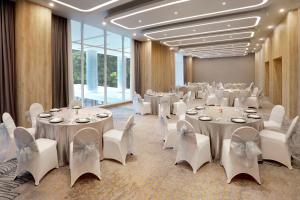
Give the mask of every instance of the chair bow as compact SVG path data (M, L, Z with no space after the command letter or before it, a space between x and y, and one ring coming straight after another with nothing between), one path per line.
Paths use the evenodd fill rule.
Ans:
M36 147L35 143L31 143L30 145L26 146L23 147L17 150L17 156L18 160L20 163L24 163L32 159L33 155L33 153L37 153L38 152L37 145Z
M253 159L262 153L259 147L257 146L258 136L256 136L254 140L245 140L239 136L238 135L234 135L234 137L230 145L231 148L233 153L239 158L246 167L250 168L252 167Z
M99 157L99 153L97 149L95 144L76 144L75 148L74 149L74 154L78 155L74 157L80 162L83 162L87 160L90 154L91 155L93 153L98 154Z

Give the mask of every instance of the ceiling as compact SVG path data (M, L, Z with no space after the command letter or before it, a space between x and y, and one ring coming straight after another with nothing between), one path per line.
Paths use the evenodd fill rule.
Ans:
M192 0L83 0L62 0L30 0L36 3L49 7L57 14L69 18L94 26L104 28L110 31L132 37L138 40L153 40L158 41L165 45L169 46L172 50L181 52L182 54L189 55L201 58L208 58L242 56L252 53L260 49L263 42L272 31L272 30L285 16L288 11L300 7L300 0ZM54 3L53 7L48 6L50 2Z

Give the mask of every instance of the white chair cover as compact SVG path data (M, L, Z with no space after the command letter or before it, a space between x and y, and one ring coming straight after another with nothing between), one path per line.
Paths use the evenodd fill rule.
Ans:
M31 105L29 110L30 114L30 116L33 129L34 128L36 128L36 120L39 114L43 113L44 111L44 109L42 105L38 103L34 103L32 104Z
M159 115L163 115L170 116L170 97L168 96L164 96L160 98L159 107ZM163 112L165 113L160 113Z
M149 102L144 102L144 101L140 95L135 92L133 96L133 105L135 114L139 114L143 115L146 114L150 114L151 112L151 103Z
M198 133L195 133L195 131L193 127L190 123L185 120L179 120L177 123L177 131L179 134L177 145L177 152L175 164L176 164L181 161L187 161L191 166L193 170L193 173L196 173L199 167L203 165L203 164L207 162L211 162L210 144L209 137Z
M283 164L289 168L290 169L292 169L291 160L291 153L289 147L289 141L292 135L299 118L299 116L296 116L292 121L286 133L285 134L278 131L271 130L265 129L260 132L261 145L262 151L262 155L263 159L274 160Z
M269 120L264 122L264 128L269 129L275 129L279 130L281 127L282 123L284 119L285 111L284 107L280 105L275 105L277 106L274 106L271 112Z
M56 150L57 141L52 140L43 138L35 140L31 134L24 128L19 127L14 130L14 137L17 148L17 156L18 164L16 174L16 176L25 171L27 171L31 173L35 180L35 185L38 185L43 176L49 171L54 168L58 168L57 148Z
M99 135L97 130L93 128L85 128L78 131L74 137L73 141L70 146L70 162L71 184L71 188L73 185L80 176L86 173L91 173L101 179L100 167L99 144L100 140L99 139Z
M3 123L2 128L3 132L1 134L1 162L3 161L5 162L14 158L16 158L16 147L14 139L14 131L16 128L14 121L9 113L3 113L2 117Z
M236 129L233 134L231 139L224 139L223 142L221 162L224 167L227 177L227 183L231 182L232 178L241 173L246 173L250 175L260 184L260 179L259 172L257 156L262 153L261 152L257 145L257 143L259 138L259 134L257 130L251 127L241 127Z

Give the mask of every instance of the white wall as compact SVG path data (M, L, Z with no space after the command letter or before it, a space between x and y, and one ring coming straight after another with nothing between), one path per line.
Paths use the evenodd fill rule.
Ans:
M221 58L207 59L203 59L193 58L193 78L194 82L211 82L215 81L217 82L221 81L225 83L228 82L244 82L249 83L255 80L255 59L254 54L249 54L251 55L240 57Z

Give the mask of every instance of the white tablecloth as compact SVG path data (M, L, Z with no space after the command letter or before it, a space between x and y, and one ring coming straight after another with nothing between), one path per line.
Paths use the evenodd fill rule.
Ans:
M223 107L223 113L219 112L220 107L207 107L203 112L199 111L198 115L186 115L186 120L190 122L194 127L197 132L206 135L210 137L211 150L212 158L215 160L219 160L221 155L222 145L223 139L230 139L233 132L238 128L244 126L249 126L254 128L259 131L263 129L263 119L247 119L247 123L235 123L231 122L231 117L241 117L244 110L238 110L232 107ZM199 115L205 115L213 117L213 121L199 121Z
M64 108L59 112L54 115L63 117L66 121L56 124L49 123L49 119L43 118L37 118L37 125L36 138L45 138L52 139L57 141L57 146L59 165L62 166L69 164L69 145L73 140L73 138L77 131L83 128L89 127L94 128L99 131L99 136L100 144L99 149L100 155L100 159L103 159L102 142L102 136L104 132L113 128L113 122L112 113L109 111L101 108L95 107L91 107L87 108L79 109L78 116L74 111ZM91 117L91 122L87 123L76 123L75 119L79 117ZM109 117L105 118L97 118L96 114L100 113L104 113L104 112L109 114Z

